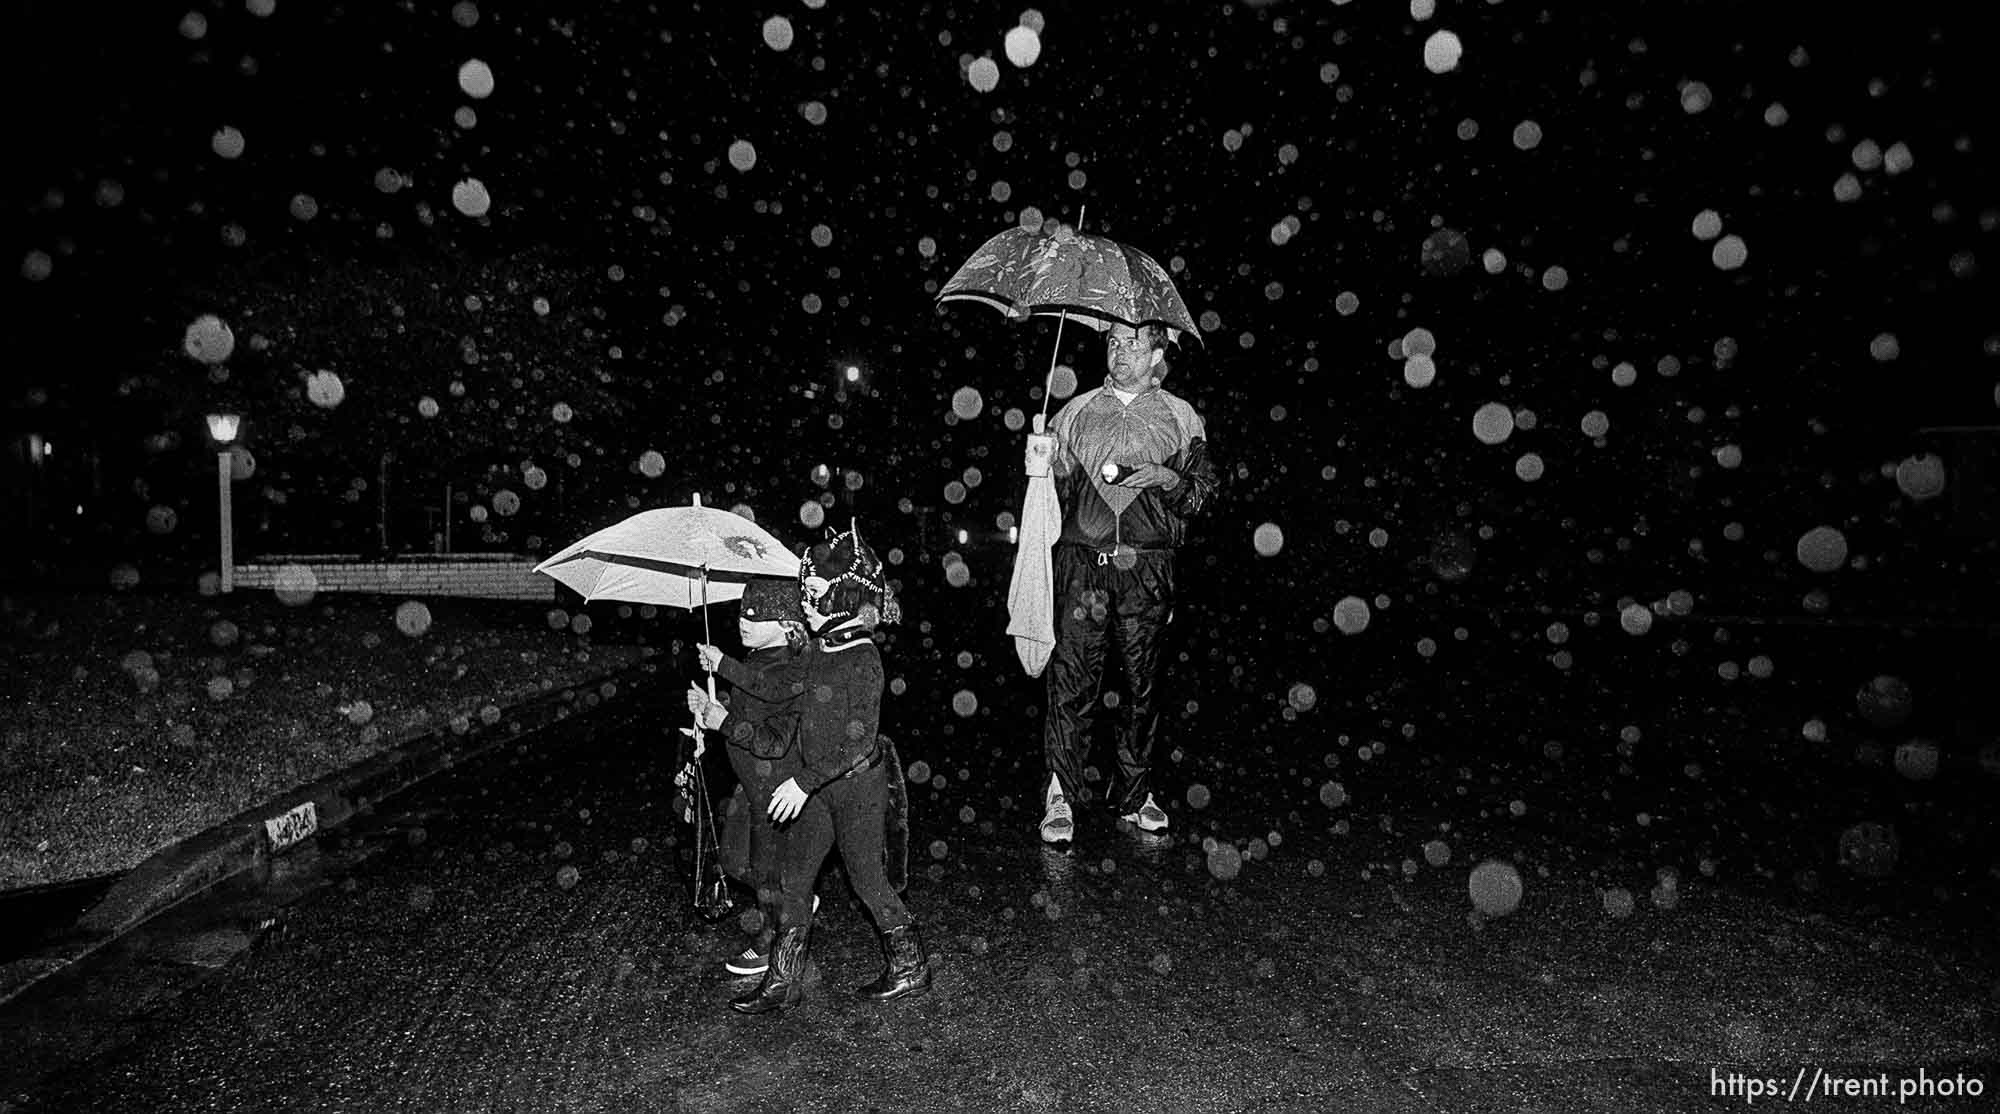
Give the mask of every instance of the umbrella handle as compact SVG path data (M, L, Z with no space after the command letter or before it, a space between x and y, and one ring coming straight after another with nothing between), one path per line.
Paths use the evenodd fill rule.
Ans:
M1058 364L1062 334L1067 318L1067 312L1065 309L1059 319L1058 331L1056 336L1055 349L1052 353L1050 371L1045 379L1044 396L1041 415L1037 421L1035 428L1037 433L1045 432L1048 405L1052 390L1053 378Z
M704 642L713 645L709 624L708 605L708 566L704 563L701 567L702 609L704 624ZM716 700L716 692L714 674L710 672L707 679L708 695L711 701Z

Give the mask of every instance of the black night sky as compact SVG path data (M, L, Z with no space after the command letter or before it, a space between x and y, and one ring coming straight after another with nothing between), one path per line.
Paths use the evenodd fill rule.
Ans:
M8 394L14 428L89 445L96 469L67 509L45 496L16 567L98 583L112 565L136 566L144 583L186 582L212 558L205 411L241 409L255 477L238 485L243 552L378 551L381 453L392 450L389 549L430 546L422 505L456 484L459 546L544 554L637 508L688 501L749 505L784 536L860 513L899 554L906 593L968 646L997 633L1018 498L1019 412L1034 414L1057 326L932 301L937 288L984 238L1015 223L1057 219L1134 241L1171 265L1203 337L1174 355L1171 385L1206 414L1225 489L1189 558L1206 652L1242 690L1276 696L1314 668L1392 677L1413 644L1449 655L1466 614L1504 633L1504 651L1471 638L1463 666L1528 651L1551 618L1593 624L1685 591L1699 613L1761 621L1939 615L1991 594L1991 457L1927 428L1993 420L1993 287L1980 259L2000 218L1980 112L1992 84L1964 28L1922 21L1874 26L1777 17L1746 27L1734 5L1458 5L1426 21L1391 3L1166 5L1142 23L1114 4L1046 7L1034 64L1011 65L1003 46L1015 6L822 6L385 4L171 7L105 20L86 6L35 3L15 169L18 342ZM1388 658L1327 640L1335 600L1372 602ZM1829 577L1803 568L1795 547L1816 526L1842 532L1851 566ZM190 358L183 338L208 313L232 330L235 354L217 365ZM1434 337L1435 382L1405 381L1405 338L1421 327ZM1942 498L1911 498L1910 460L1956 472ZM1095 383L1096 338L1070 327L1061 354ZM1464 45L1451 73L1426 68L1426 40L1446 29ZM1485 444L1473 415L1492 402L1511 412L1511 436ZM489 97L468 96L458 74L476 59L495 77ZM1457 700L1489 700L1457 666L1436 681ZM947 588L939 564L949 550L966 556L973 584ZM469 217L454 195L468 181L483 185L491 210ZM966 72L982 56L997 62L998 87L981 93ZM1285 532L1282 552L1260 556L1252 532L1269 522ZM308 388L324 372L340 382L336 406ZM968 387L984 409L970 421L952 415ZM792 39L774 50L765 25L782 15ZM1748 250L1725 270L1718 231Z
M1200 331L1170 353L1167 386L1202 413L1221 486L1179 557L1157 778L1187 842L1251 833L1262 857L1329 833L1331 879L1416 879L1415 851L1343 860L1378 825L1328 814L1394 787L1419 801L1410 831L1502 856L1543 836L1589 857L1592 884L1680 871L1878 911L1940 910L1985 933L2000 903L2000 724L1990 692L2000 600L2000 203L1995 68L1973 4L1837 6L1713 0L1205 0L1201 3L511 0L22 1L12 10L9 345L0 379L6 592L214 596L218 478L205 414L243 414L233 493L236 554L387 558L452 549L540 558L641 510L690 502L743 509L797 551L856 517L888 562L908 619L882 641L894 680L882 724L926 772L910 792L935 847L1027 847L1045 685L1024 677L1005 629L1024 436L1054 356L1063 366L1049 410L1102 380L1098 334L935 297L976 248L1004 229L1075 227L1138 245L1168 267ZM961 849L930 866L936 905L973 924L1005 898ZM1013 928L958 926L957 963ZM598 628L606 645L644 623L627 614ZM589 631L557 611L545 634ZM609 758L588 777L626 783Z

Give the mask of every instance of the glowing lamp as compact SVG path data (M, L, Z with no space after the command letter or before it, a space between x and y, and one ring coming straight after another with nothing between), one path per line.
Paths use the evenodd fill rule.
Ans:
M207 414L206 421L211 436L218 444L227 445L234 441L239 433L241 419L239 415L225 412Z

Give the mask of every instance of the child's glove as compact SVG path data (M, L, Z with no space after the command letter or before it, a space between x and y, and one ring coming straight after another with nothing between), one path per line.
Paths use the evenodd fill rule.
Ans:
M712 673L716 672L724 655L718 647L708 644L697 644L696 649L698 659L701 667L704 671Z
M798 816L807 801L808 795L794 778L789 778L773 792L768 810L768 814L773 821L779 823L789 822Z

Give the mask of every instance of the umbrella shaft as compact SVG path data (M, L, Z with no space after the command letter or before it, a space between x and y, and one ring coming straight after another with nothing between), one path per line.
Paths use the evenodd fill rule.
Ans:
M701 569L702 603L702 613L704 625L704 644L713 645L708 612L708 568L704 564ZM708 694L711 701L716 700L715 675L711 672L707 678ZM699 716L696 729L700 730Z
M1058 364L1062 334L1067 318L1066 309L1059 318L1058 330L1055 343L1055 350L1052 354L1050 372L1045 380L1044 397L1042 408L1042 420L1037 428L1037 432L1046 432L1046 419L1049 401L1052 392L1053 378Z

